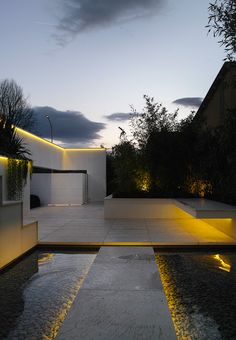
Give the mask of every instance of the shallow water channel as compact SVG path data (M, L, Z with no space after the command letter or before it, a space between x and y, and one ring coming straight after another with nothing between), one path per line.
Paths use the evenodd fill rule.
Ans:
M57 332L77 294L80 287L88 271L97 254L66 253L35 251L8 270L4 271L0 276L0 302L1 306L0 321L0 339L18 340L29 339L52 339L56 336Z
M223 253L215 252L213 253L182 253L156 254L156 260L160 270L161 277L168 303L174 323L178 339L201 340L236 339L236 253Z
M36 250L32 253L10 268L1 273L0 278L0 339L17 340L29 340L54 339L78 292L80 287L90 268L96 256L94 253L50 252ZM162 281L178 339L201 340L236 339L236 254L223 252L203 253L177 252L165 253L157 252L156 261L160 271Z

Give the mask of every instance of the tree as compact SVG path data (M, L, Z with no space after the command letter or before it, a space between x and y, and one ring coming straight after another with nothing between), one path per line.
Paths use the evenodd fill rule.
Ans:
M26 129L32 128L34 123L33 118L33 112L23 94L22 88L13 80L4 79L0 84L0 154L3 155L14 158L26 159L30 153L23 141L16 133L16 127Z
M162 104L154 102L154 98L144 95L145 105L142 113L138 113L133 108L133 113L131 116L131 126L134 139L139 148L139 158L143 168L139 173L148 174L150 177L150 187L149 191L160 192L168 191L170 186L174 187L171 183L179 177L174 174L173 173L174 160L178 161L177 148L177 129L178 125L177 118L178 110L171 114Z
M11 124L8 120L6 120L4 116L0 114L0 155L3 156L20 159L23 159L28 160L27 156L30 156L30 152L27 148L27 147L23 141L23 139L18 136L16 132L15 126Z
M136 150L134 146L131 142L127 140L126 136L122 135L120 139L120 143L116 145L112 148L111 159L113 171L113 180L111 184L112 188L115 192L123 192L128 193L136 191L136 181L137 159L137 154Z
M235 60L236 48L236 0L215 0L215 2L210 4L208 8L209 11L208 24L206 27L209 28L209 32L213 32L214 37L219 37L221 40L218 42L222 45L224 45L225 51L227 54L226 59L231 60Z
M6 79L0 82L0 110L1 118L13 125L19 127L23 129L28 129L32 128L34 124L33 115L33 111L28 103L26 98L24 96L22 88L13 80Z
M30 153L22 139L17 135L16 127L20 127L25 129L33 127L33 122L32 111L23 95L22 88L16 84L13 80L9 80L5 79L0 84L0 155L8 157L7 176L7 184L8 200L18 200L22 198L23 188L26 183L28 171L32 169L32 163L29 159Z
M144 95L145 102L145 106L142 113L138 113L132 106L131 123L130 122L132 132L134 139L140 148L143 148L147 143L152 134L157 132L164 131L171 131L175 129L176 125L176 118L178 113L178 109L173 113L169 113L166 108L162 106L162 104L153 102L155 98Z

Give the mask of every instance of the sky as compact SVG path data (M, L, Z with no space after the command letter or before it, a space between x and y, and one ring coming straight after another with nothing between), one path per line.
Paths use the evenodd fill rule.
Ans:
M120 126L129 134L129 114L132 106L140 113L144 105L143 95L149 95L172 111L179 107L179 119L184 118L193 110L197 109L223 64L224 50L211 34L207 34L208 8L208 0L58 0L0 0L0 80L7 78L15 80L23 89L24 93L35 112L37 133L46 138L50 138L50 125L45 115L49 115L53 128L53 140L65 146L87 147L103 145L108 148L119 142Z

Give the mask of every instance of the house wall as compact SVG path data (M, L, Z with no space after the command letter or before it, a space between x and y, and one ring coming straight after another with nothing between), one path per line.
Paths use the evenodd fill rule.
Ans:
M210 99L206 107L202 112L203 117L206 119L206 122L209 127L214 128L221 124L222 118L225 114L228 109L236 109L236 88L235 84L236 80L236 71L229 69L223 78Z

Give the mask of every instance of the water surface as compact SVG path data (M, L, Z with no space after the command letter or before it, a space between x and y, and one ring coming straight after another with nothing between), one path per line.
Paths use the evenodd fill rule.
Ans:
M71 306L90 267L96 256L95 254L83 254L35 251L13 267L0 275L0 299L1 303L0 324L0 339L18 340L31 339L53 339L56 335L62 322Z

